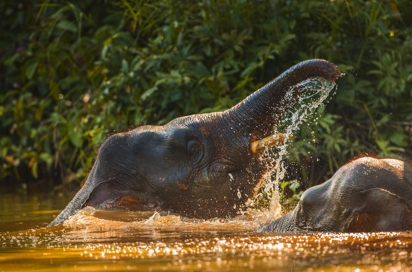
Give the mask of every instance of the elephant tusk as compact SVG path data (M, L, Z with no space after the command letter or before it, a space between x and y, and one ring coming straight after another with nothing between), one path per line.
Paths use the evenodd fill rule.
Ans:
M257 153L259 150L263 149L267 146L268 147L272 147L277 146L284 142L287 137L287 134L283 133L279 133L279 134L272 135L265 138L261 140L255 141L251 143L251 148L253 153ZM291 139L293 135L291 134L289 134L288 136L290 140Z

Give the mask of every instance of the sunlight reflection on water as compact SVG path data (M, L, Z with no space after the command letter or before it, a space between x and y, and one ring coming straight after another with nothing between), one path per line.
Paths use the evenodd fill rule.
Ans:
M30 229L11 232L4 231L0 232L0 271L131 271L162 271L166 270L193 271L247 271L251 270L264 271L380 271L409 271L412 257L412 234L407 232L373 233L354 233L340 234L332 233L296 235L257 234L252 231L265 222L265 214L254 211L233 219L217 220L197 220L182 218L173 215L155 216L151 213L100 211L92 209L86 209L74 216L63 226ZM15 222L0 221L1 228L12 230ZM44 213L37 211L34 215L25 210L31 220ZM31 223L22 221L24 226ZM46 218L41 218L46 224Z

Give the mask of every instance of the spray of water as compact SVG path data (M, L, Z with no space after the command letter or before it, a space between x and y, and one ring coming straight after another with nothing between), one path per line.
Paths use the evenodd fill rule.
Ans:
M254 200L255 201L264 194L270 197L269 213L273 219L277 218L281 216L280 195L278 190L279 184L284 178L287 170L284 160L288 153L287 149L289 142L289 136L297 132L301 124L305 122L310 114L316 109L323 104L329 94L336 84L322 78L314 78L303 81L296 85L291 87L284 99L289 99L297 89L302 89L297 101L292 107L290 107L278 125L274 128L273 135L280 133L286 133L285 141L280 145L274 148L266 148L265 152L262 157L266 159L261 162L266 164L267 172L261 193L257 195Z

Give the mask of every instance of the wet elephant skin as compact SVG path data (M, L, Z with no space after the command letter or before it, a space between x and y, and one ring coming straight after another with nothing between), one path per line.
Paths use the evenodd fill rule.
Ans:
M304 89L295 85L304 81L321 77L331 82L335 81L340 75L338 68L329 62L322 60L310 60L297 64L229 110L205 114L197 114L175 119L163 126L144 125L127 132L115 134L107 139L100 148L96 160L85 184L72 200L50 225L60 224L83 207L90 206L103 209L116 208L125 208L139 210L156 210L173 212L185 216L199 218L227 217L235 215L244 207L244 203L253 196L262 176L267 170L260 160L261 153L251 153L250 142L270 136L275 126Z
M395 159L380 159L368 157L364 157L355 160L343 166L335 173L331 179L320 185L312 187L305 191L295 209L279 219L260 228L256 232L315 232L319 231L330 232L368 232L412 230L412 167L409 163Z

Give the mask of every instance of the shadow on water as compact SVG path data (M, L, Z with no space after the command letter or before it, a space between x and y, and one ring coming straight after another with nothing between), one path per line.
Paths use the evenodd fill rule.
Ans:
M412 234L407 232L334 234L330 233L303 235L256 234L252 231L269 220L264 212L251 211L233 219L199 220L183 218L173 215L164 215L149 213L100 211L88 208L71 217L63 226L45 227L59 211L56 207L63 208L67 200L60 200L45 196L0 195L0 271L162 271L166 270L193 271L275 271L381 271L409 271L412 255Z

